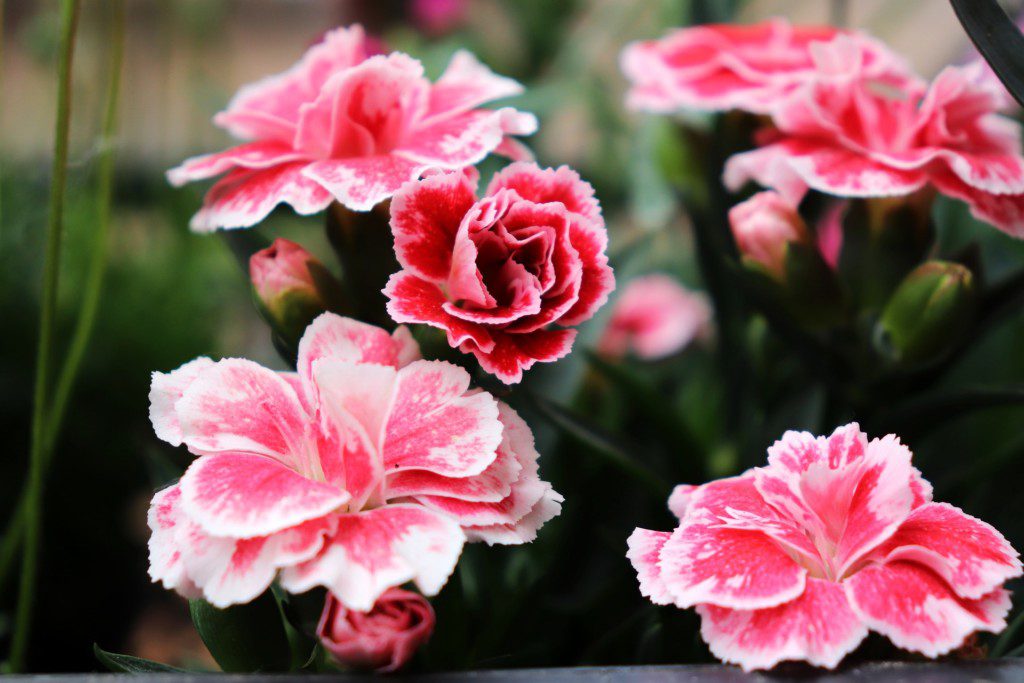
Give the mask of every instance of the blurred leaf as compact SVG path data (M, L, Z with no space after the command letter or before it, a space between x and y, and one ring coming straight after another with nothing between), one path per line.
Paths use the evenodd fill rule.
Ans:
M234 673L269 672L289 670L292 657L280 610L272 592L268 590L251 602L222 609L217 609L204 600L191 600L189 604L193 622L203 641L216 661L225 672Z
M112 672L117 673L140 674L171 673L189 673L188 671L161 663L133 656L107 652L100 648L97 644L93 644L93 650L97 660Z

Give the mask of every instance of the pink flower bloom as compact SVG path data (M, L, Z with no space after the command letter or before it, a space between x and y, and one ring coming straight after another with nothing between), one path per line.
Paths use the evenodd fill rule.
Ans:
M703 294L691 292L667 275L653 274L634 279L626 285L614 306L610 320L598 345L601 354L612 357L620 357L631 351L643 360L655 360L669 356L681 350L697 337L707 330L712 312Z
M495 75L465 50L455 54L443 75L433 85L424 77L421 62L399 52L372 56L361 26L332 30L290 70L243 87L214 122L247 143L219 153L192 158L167 173L174 186L227 173L207 194L202 210L191 220L194 231L252 226L265 218L278 203L287 203L303 216L321 211L336 200L352 210L365 211L391 196L404 182L419 177L427 168L458 169L477 163L493 151L518 157L529 153L508 136L530 134L536 130L536 117L507 107L496 110L478 108L485 102L518 94L523 90L515 81Z
M676 489L669 506L681 521L674 533L637 529L630 538L628 556L638 573L641 593L656 603L696 608L702 619L702 635L716 657L749 670L767 669L784 660L800 660L832 669L872 630L890 639L896 646L934 658L957 647L974 631L1000 632L1010 607L1009 593L1002 586L1007 579L1022 575L1018 554L994 528L948 504L932 502L931 487L912 466L910 451L893 435L869 442L856 423L839 428L828 438L789 431L769 449L768 465L732 478Z
M844 32L829 26L791 26L785 19L774 19L753 25L708 25L674 30L660 40L635 42L627 46L621 55L621 66L632 86L627 95L627 106L632 109L660 113L672 113L686 109L717 111L735 109L766 114L814 73L816 66L810 52L813 44L845 35L862 47L865 57L863 72L865 77L898 85L915 82L916 78L902 60L880 43L861 33Z
M786 250L789 243L809 243L810 237L807 228L796 207L776 192L766 191L757 194L729 210L729 221L738 249L743 257L757 263L774 276L780 278L784 276Z
M217 607L246 602L261 594L277 576L284 589L299 593L323 585L348 609L369 611L386 589L412 580L427 595L436 594L447 580L467 539L509 544L531 541L542 524L559 513L561 497L539 478L531 431L513 410L483 392L469 390L469 374L445 362L418 360L420 351L407 330L399 327L392 336L378 328L326 312L309 326L299 345L297 372L275 372L243 359L197 359L168 374L153 373L150 414L157 436L173 445L185 444L197 457L177 484L156 494L149 512L151 578L186 595L201 595Z
M429 640L435 625L435 613L429 602L420 594L396 588L389 588L377 601L369 612L348 609L329 594L316 632L321 643L340 663L356 668L373 670L380 673L394 672L405 666L419 648Z
M494 176L483 199L477 200L475 174L457 173L439 174L405 186L395 195L390 211L397 256L404 270L394 274L385 289L389 313L396 321L428 324L446 331L451 346L475 355L484 369L507 383L520 382L523 371L535 363L554 361L569 353L576 331L569 328L587 320L606 300L615 280L606 255L607 233L593 189L569 168L541 169L530 163L515 163Z
M1018 126L995 113L1002 104L999 95L969 72L952 66L942 71L924 94L911 90L898 96L848 75L862 69L863 54L842 36L831 43L811 47L820 73L771 113L775 127L766 146L730 158L725 169L725 183L734 190L750 179L778 190L796 203L809 188L842 197L872 197L908 195L930 184L943 193L966 202L974 215L1017 237L1024 236L1024 167Z

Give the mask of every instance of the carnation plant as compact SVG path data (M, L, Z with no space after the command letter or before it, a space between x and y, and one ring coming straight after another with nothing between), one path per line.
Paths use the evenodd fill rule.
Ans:
M149 367L148 413L154 477L146 516L149 579L177 595L216 665L227 672L424 671L536 665L724 662L749 670L852 667L866 661L993 657L1019 651L1021 611L1013 606L1022 528L984 498L1008 495L997 475L1019 457L1019 439L999 450L1014 424L985 412L1021 403L1023 392L991 357L1008 351L1024 305L1024 170L1019 107L1024 66L1006 47L1024 40L1001 14L957 6L969 31L996 24L1003 39L979 38L982 54L925 79L908 58L861 30L772 19L732 24L725 3L694 2L677 27L628 44L614 43L625 96L601 94L605 140L567 164L544 134L571 79L555 69L540 97L466 48L449 50L439 68L428 40L396 36L397 47L357 24L330 28L278 72L241 87L212 121L238 144L187 159L165 173L175 189L198 183L204 194L177 224L221 244L240 268L272 360L247 360L246 347L212 348ZM26 669L48 470L99 300L112 189L110 151L101 158L99 219L78 327L65 356L54 349L77 1L66 0L62 16L62 58L29 476L4 538L0 582L22 557L10 668ZM463 21L458 4L411 3L422 33L435 39ZM96 658L113 671L164 672L180 668L96 644ZM105 136L114 134L121 51L113 49ZM522 9L541 37L546 15ZM623 164L627 145L642 162Z

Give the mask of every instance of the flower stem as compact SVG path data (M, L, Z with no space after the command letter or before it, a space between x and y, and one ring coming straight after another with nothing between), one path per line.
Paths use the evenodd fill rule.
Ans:
M27 487L27 513L19 592L10 657L10 669L15 672L23 671L26 663L35 593L36 567L38 561L45 462L47 401L59 278L59 265L66 183L70 121L71 75L75 34L79 16L78 0L61 0L61 48L58 77L57 110L54 149L50 191L50 204L43 272L40 323L33 404L31 444Z

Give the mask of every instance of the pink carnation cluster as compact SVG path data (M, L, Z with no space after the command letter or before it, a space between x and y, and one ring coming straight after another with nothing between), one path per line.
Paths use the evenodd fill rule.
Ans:
M700 486L678 486L668 502L680 525L672 533L637 529L630 538L628 555L638 574L641 592L655 603L697 608L702 620L701 634L716 656L749 670L769 668L783 660L801 660L832 669L872 631L882 634L899 647L933 657L949 652L975 631L1001 631L1010 607L1009 594L1001 585L1022 573L1018 554L995 529L948 504L932 502L932 488L911 464L911 452L892 435L869 442L856 423L839 428L829 438L789 431L768 450L768 466Z
M484 392L470 389L468 372L445 362L420 360L418 347L404 327L392 333L326 312L309 326L299 345L298 372L274 372L247 360L199 358L170 373L154 373L150 398L152 423L158 436L173 445L184 445L197 457L179 482L155 495L149 514L151 576L168 587L221 607L254 599L277 578L284 589L299 593L323 585L346 608L367 612L387 589L412 580L425 595L435 595L450 576L466 540L513 545L533 540L539 527L559 513L561 498L539 475L531 431L513 410Z
M334 200L355 211L365 211L391 196L403 183L417 178L428 169L458 169L475 164L494 152L521 159L530 153L510 136L532 134L538 125L534 116L508 107L495 110L479 108L482 104L523 92L517 81L495 75L466 51L457 52L436 84L426 80L421 62L403 53L375 54L360 26L331 30L289 70L243 87L214 121L234 136L249 142L225 151L191 158L167 174L173 185L225 175L208 192L202 209L192 220L192 228L199 231L252 226L264 219L278 203L287 203L303 216L323 211Z
M752 180L781 192L791 202L798 203L808 189L843 197L883 197L907 195L928 186L968 204L975 216L1016 237L1024 237L1024 168L1019 125L997 114L1006 104L1006 92L975 66L946 68L927 88L890 50L862 34L815 27L792 27L780 19L751 26L707 26L678 31L661 40L631 45L623 53L623 68L633 84L627 101L636 109L667 112L688 108L712 110L739 109L769 116L771 124L758 134L760 148L735 155L727 163L723 180L733 190Z

